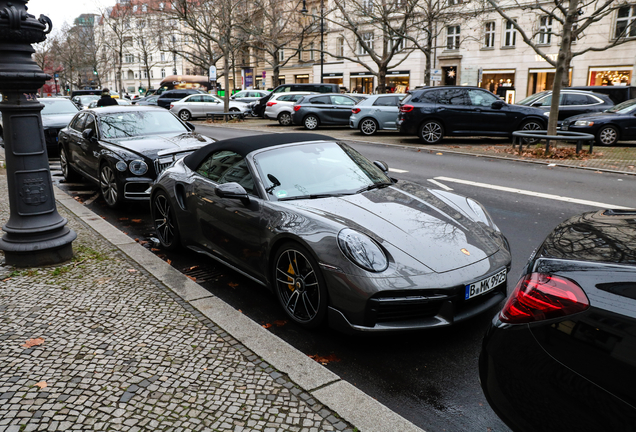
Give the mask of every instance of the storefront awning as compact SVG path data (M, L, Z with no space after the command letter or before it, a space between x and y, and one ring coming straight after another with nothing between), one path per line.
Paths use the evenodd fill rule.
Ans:
M350 77L353 78L369 77L373 77L376 76L368 72L352 72L351 74L350 72Z
M493 70L488 69L484 69L483 72L483 74L515 74L516 70L514 69L491 69Z
M589 70L591 72L615 71L632 71L634 67L632 66L610 66L606 67L590 67Z

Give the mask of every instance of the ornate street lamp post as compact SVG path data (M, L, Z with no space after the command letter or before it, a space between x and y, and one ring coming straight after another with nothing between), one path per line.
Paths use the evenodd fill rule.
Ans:
M34 51L31 44L44 41L52 26L50 19L42 15L38 19L27 13L26 0L0 0L0 91L2 98L0 105L3 121L10 215L9 221L3 227L5 234L0 241L0 250L4 251L7 264L22 267L38 266L58 263L69 260L72 256L72 242L77 235L66 226L67 221L57 213L40 112L44 106L36 100L36 92L49 78L30 57Z

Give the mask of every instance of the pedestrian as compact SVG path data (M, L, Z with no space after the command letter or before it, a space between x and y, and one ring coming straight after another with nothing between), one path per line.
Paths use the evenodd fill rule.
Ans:
M103 88L102 91L100 99L97 102L96 106L99 107L109 106L114 105L118 105L117 101L111 97L109 88Z

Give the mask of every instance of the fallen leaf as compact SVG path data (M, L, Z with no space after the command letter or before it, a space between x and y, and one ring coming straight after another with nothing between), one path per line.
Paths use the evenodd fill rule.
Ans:
M155 248L151 248L150 250L154 252L158 252L162 250L161 249Z
M325 357L317 355L309 355L309 357L323 365L325 365L331 362L338 362L342 361L333 354L329 354L331 355Z
M42 338L33 338L35 339L30 339L25 342L22 346L26 348L28 348L39 345L43 344L46 341Z
M271 325L273 324L267 323L261 326L266 329L267 329L273 326Z
M8 281L12 279L10 276L9 278L3 279L3 283L4 282Z
M241 313L243 313L241 309L239 309L237 310Z
M435 154L437 155L442 155L444 154L439 152L437 153Z
M47 385L46 381L41 381L35 384L35 385L42 389L46 387L47 387Z
M170 265L172 261L169 259L167 259L166 262Z
M232 282L228 283L229 286L233 288L237 287L238 285L237 283L233 283Z
M141 219L132 219L132 222L135 223L142 223L143 220Z
M193 281L196 281L196 277L190 276L191 275L186 275L186 277L187 277Z
M143 245L149 243L148 241L142 240L138 242Z
M138 271L135 269L128 269L128 272L131 273L135 273Z
M118 219L121 221L125 221L130 219L126 217L122 217Z
M139 242L140 241L139 238L135 238L134 240L135 242Z
M188 271L191 271L199 268L198 264L197 266L196 264L195 266L193 266L189 268L188 267Z
M276 320L272 323L279 327L286 325L288 321L284 320Z
M203 369L204 371L208 369L209 368L205 367Z

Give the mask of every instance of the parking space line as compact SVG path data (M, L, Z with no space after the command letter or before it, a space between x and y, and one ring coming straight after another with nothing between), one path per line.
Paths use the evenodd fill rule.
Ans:
M407 173L410 171L404 170L403 170L395 168L389 168L390 173L391 172L400 173Z
M433 179L428 179L427 178L428 182L432 183L437 186L443 189L448 191L452 191L453 189Z
M435 177L436 180L457 183L477 187L513 193L547 199L555 200L601 208L622 209L631 209L631 207L627 207L604 203L574 198L536 192L513 188L482 183L459 179L444 177Z

